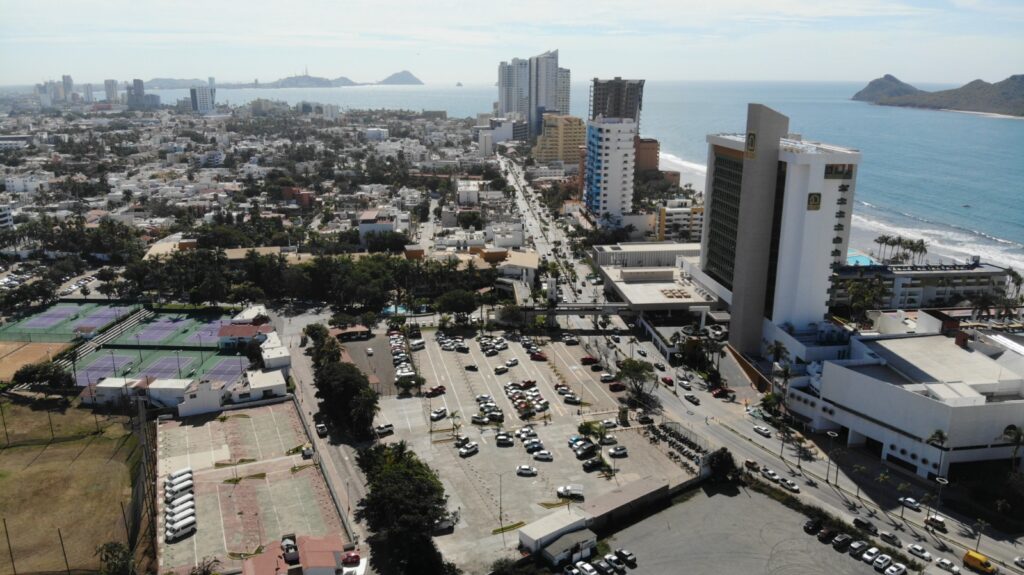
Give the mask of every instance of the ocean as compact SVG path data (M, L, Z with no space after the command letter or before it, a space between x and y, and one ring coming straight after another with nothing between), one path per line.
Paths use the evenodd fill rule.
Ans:
M870 240L882 233L927 240L931 262L978 255L985 261L1024 270L1024 120L980 114L877 106L849 99L864 83L646 82L640 133L660 140L663 166L678 169L701 190L704 186L700 174L706 162L706 133L743 132L747 102L767 104L790 117L790 131L817 140L859 149L863 155L857 183L852 246L867 252L877 247ZM279 99L293 104L303 101L330 103L353 109L379 108L421 110L446 110L450 116L467 117L490 111L497 94L495 86L469 85L464 87L418 86L370 86L314 89L258 89L218 90L217 101L240 105L256 98ZM572 86L572 114L586 116L588 87L582 82ZM166 105L187 96L187 90L156 90ZM922 90L951 87L921 85Z

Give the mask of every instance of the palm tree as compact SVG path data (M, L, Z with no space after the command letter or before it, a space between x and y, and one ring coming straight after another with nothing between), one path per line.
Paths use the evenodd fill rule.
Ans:
M942 467L942 461L944 454L944 448L948 441L948 435L942 429L937 429L926 439L926 443L930 444L939 448L940 449L939 462L939 473L941 473Z
M785 364L778 369L775 374L782 380L782 391L783 403L785 403L785 398L788 397L788 383L792 376L791 368L789 364Z
M448 416L450 421L452 425L452 429L453 437L458 437L461 426L461 416L458 410L454 410Z
M1013 292L1014 296L1019 296L1021 288L1024 283L1024 279L1021 274L1017 271L1011 267L1007 269L1007 274L1009 279L1009 283L1013 286Z
M792 434L792 429L785 422L781 421L778 424L778 431L780 438L780 452L779 456L784 460L784 448L787 441L791 438Z
M980 542L983 532L990 524L983 519L979 518L974 523L972 527L978 535L976 545L974 550L979 551L980 546Z
M1006 440L1013 445L1013 451L1011 459L1011 471L1016 470L1017 468L1017 458L1020 447L1024 444L1024 428L1011 424L1005 428L1002 434L998 439Z
M982 292L971 298L972 310L971 309L972 317L976 317L979 319L985 316L991 315L991 309L996 306L997 301L994 295L988 292Z
M878 254L879 260L884 261L884 246L888 244L889 236L884 234L876 237L873 242L879 245L879 252Z
M856 475L861 475L867 471L866 466L859 464L855 464L852 468L853 473ZM861 487L859 481L856 481L857 487L856 498L859 499L859 495Z
M874 480L881 485L888 483L891 477L889 473L885 470L883 470L877 474Z
M772 358L774 363L784 363L789 361L790 355L784 343L776 339L775 341L767 345L765 350Z

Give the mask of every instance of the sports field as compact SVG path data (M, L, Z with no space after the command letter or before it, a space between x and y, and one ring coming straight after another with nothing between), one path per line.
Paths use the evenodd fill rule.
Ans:
M219 355L211 351L193 350L110 348L93 354L75 364L74 372L77 384L83 386L96 383L100 379L112 376L134 378L150 377L155 378L202 378L218 381L234 381L250 363L246 357L235 355Z
M115 345L144 345L201 347L216 348L218 343L218 333L221 327L230 324L230 316L199 316L184 314L159 314L154 317L140 323L115 340Z
M0 328L0 341L41 342L70 342L79 334L86 334L98 331L133 312L138 306L115 306L92 303L83 304L69 303L60 303L20 321Z
M68 343L31 343L11 341L0 341L0 382L11 380L15 372L23 366L39 362L54 357L69 347Z

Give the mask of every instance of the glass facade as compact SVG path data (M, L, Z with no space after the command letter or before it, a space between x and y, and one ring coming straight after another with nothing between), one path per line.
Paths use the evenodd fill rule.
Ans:
M714 279L728 289L732 291L733 281L743 165L742 159L719 153L715 153L711 200L709 208L710 217L705 220L705 225L709 226L708 231L707 254L705 272Z

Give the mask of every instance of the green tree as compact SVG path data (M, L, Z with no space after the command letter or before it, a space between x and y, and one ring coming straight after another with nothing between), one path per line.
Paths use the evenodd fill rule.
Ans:
M714 480L719 482L727 480L736 469L735 461L730 451L727 448L724 447L711 453L708 457L708 464Z
M370 436L373 422L376 415L380 411L379 402L379 394L371 389L367 386L359 390L351 403L349 413L349 426L352 432L358 437L366 438Z
M100 572L103 575L128 575L133 572L132 557L130 551L125 545L119 542L107 542L97 547L95 553L98 557L101 565Z
M475 296L472 292L462 289L454 289L443 294L436 299L435 303L438 310L443 313L450 313L464 315L472 313L476 308L476 301Z
M18 369L15 373L12 379L15 384L41 384L53 388L74 388L75 382L70 373L51 361L41 363L26 365Z
M660 406L660 401L655 393L656 384L656 377L653 365L645 361L626 358L622 362L617 375L620 381L627 385L627 401L633 405L654 409Z

